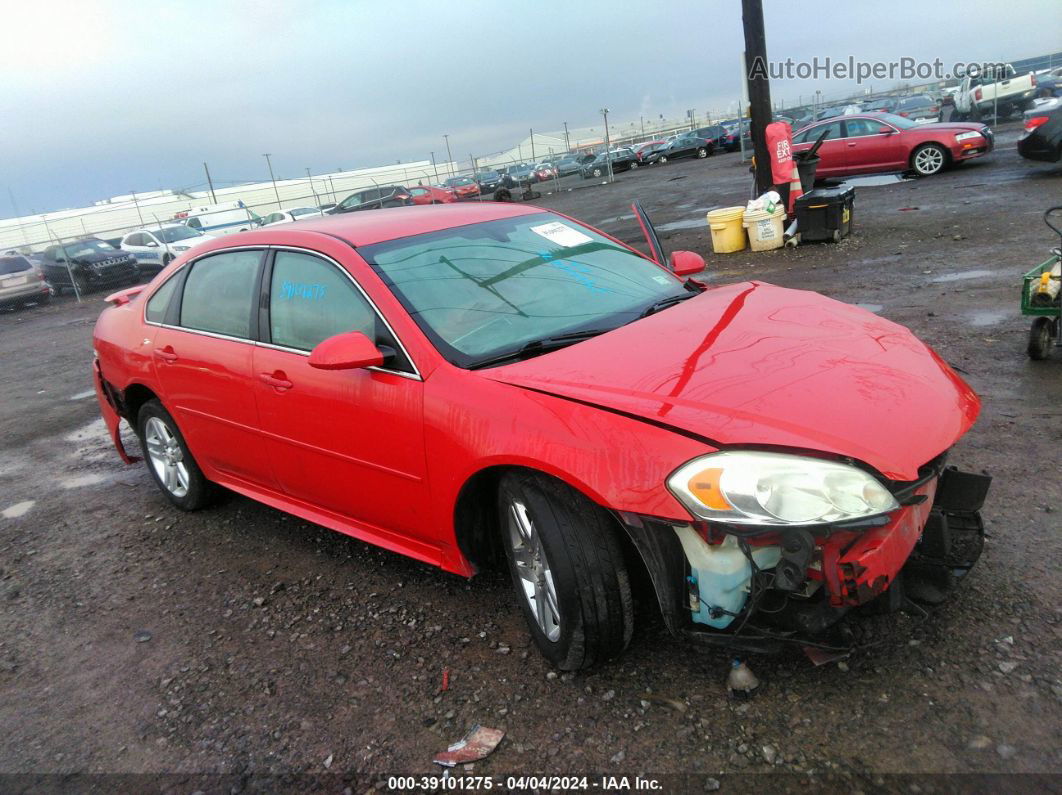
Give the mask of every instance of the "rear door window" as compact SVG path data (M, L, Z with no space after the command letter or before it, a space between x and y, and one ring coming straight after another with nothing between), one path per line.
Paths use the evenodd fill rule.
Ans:
M251 338L251 320L255 294L255 284L261 256L260 251L232 251L206 257L195 262L186 280L181 303L180 325L186 328L246 339Z
M148 301L145 313L145 319L149 322L163 324L165 320L168 308L176 287L180 280L179 275L175 275L166 281L151 297Z
M5 256L0 258L0 276L23 272L31 269L31 263L23 257L19 256Z

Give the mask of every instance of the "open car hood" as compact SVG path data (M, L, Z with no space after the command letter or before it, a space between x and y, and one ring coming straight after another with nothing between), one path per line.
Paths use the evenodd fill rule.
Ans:
M483 377L614 411L700 437L717 446L766 446L824 452L858 459L893 480L915 480L918 468L951 446L974 422L981 406L978 397L948 365L904 327L866 311L811 292L785 289L757 281L711 289L702 295L608 333L529 360L481 371Z

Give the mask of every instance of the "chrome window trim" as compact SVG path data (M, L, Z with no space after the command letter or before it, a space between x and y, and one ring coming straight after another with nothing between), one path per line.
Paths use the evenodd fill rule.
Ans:
M310 249L294 246L276 245L269 247L275 251L292 251L298 253L303 253L321 258L329 262L348 278L386 327L413 369L414 373L406 373L402 371L385 368L369 367L364 369L377 370L413 378L419 381L424 381L414 359L409 353L399 336L379 308L352 274L336 260L321 252ZM292 350L309 356L308 352L283 347L269 345L282 350Z
M175 278L179 271L206 257L226 252L252 250L264 252L286 250L319 257L329 262L348 278L386 327L413 368L413 373L376 366L369 366L362 369L391 374L417 381L423 382L423 378L414 360L389 322L371 298L348 270L331 257L316 250L294 246L276 245L253 245L226 248L208 252L187 261L173 271L169 278ZM141 320L146 325L248 344L260 347L309 356L309 352L284 346L185 327L153 322L146 319L147 304L161 286L169 281L168 278L145 298Z

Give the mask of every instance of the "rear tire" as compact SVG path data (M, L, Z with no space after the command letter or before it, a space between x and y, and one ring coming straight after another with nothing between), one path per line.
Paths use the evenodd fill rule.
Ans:
M1030 330L1027 351L1029 358L1038 361L1048 358L1053 344L1054 321L1047 317L1036 317L1033 322Z
M147 468L157 486L174 505L184 511L195 511L209 504L216 494L216 487L206 479L191 453L173 418L156 398L146 402L140 409L137 420L137 431Z
M630 169L632 170L638 168L639 164L636 162L632 162L630 165Z
M666 156L662 156L656 161L662 164L666 164L668 161L668 157Z
M540 651L552 664L563 670L579 670L620 654L630 642L633 626L633 602L621 546L607 512L567 485L538 473L523 472L504 475L499 486L499 514L507 559L520 604L532 636Z
M702 147L703 148L698 148L697 153L697 158L705 158L709 155L707 149Z

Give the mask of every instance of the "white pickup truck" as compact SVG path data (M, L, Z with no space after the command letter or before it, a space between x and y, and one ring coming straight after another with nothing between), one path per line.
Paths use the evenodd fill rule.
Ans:
M1012 68L1009 75L1001 80L996 81L987 76L968 76L963 79L954 97L955 109L950 121L980 120L982 117L996 115L1002 118L1025 110L1032 107L1032 101L1036 95L1037 80L1035 74L1014 75Z

